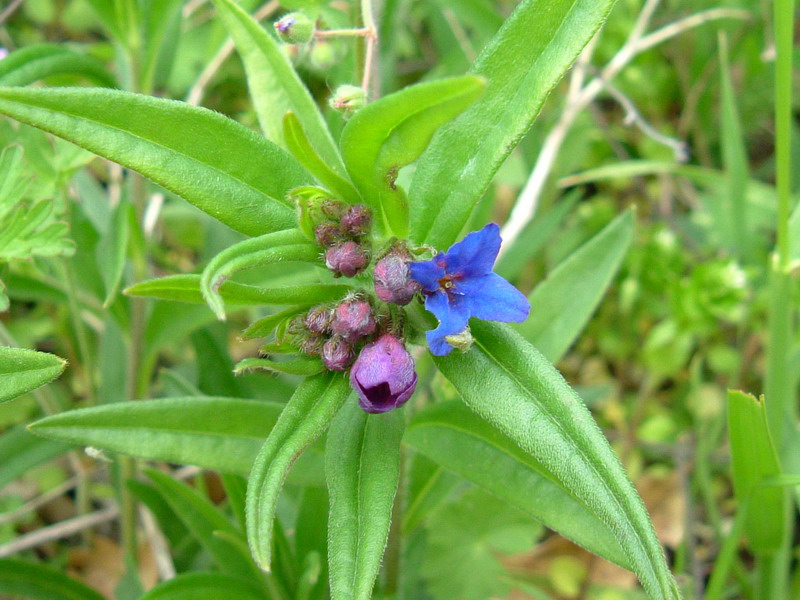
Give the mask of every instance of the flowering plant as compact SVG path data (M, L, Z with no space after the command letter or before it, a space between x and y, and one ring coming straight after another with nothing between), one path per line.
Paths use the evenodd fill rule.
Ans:
M244 533L181 484L156 469L147 473L169 510L199 537L240 598L326 598L329 587L332 600L369 600L377 587L385 597L397 597L405 531L414 521L404 514L407 491L435 488L435 477L419 481L428 465L457 474L592 552L635 573L651 599L675 600L681 597L640 497L580 397L553 366L578 335L617 268L631 238L632 214L624 213L604 229L578 257L595 284L559 312L518 290L501 255L501 228L477 208L497 171L535 119L545 99L606 19L613 0L522 0L484 48L468 74L416 83L382 96L375 77L377 27L369 0L362 1L362 27L332 32L317 27L331 12L290 13L275 21L276 38L234 0L212 0L218 16L242 57L261 134L219 113L152 95L159 56L141 56L117 18L107 20L130 59L131 89L0 87L0 114L44 130L148 178L171 203L182 198L226 227L220 250L199 271L152 277L141 253L146 238L138 226L144 203L122 199L104 228L110 239L124 239L121 259L108 251L105 304L115 308L119 322L139 324L130 337L129 401L147 396L158 354L142 351L143 323L156 314L166 331L184 321L224 320L250 306L235 371L266 395L291 386L286 402L245 400L236 380L221 391L90 407L44 418L30 427L41 436L142 459L192 464L221 471L234 513L244 520ZM305 45L293 53L316 53L335 36L360 39L364 80L332 89L327 117L298 75L282 42ZM308 476L292 515L311 519L328 510L327 537L281 525L281 490L299 470ZM195 340L199 376L220 358L213 343ZM200 304L174 320L164 301ZM109 433L105 421L125 422L126 431ZM162 35L157 11L144 21ZM125 248L130 240L132 270L125 270ZM119 296L126 274L136 280ZM520 250L517 234L505 251ZM137 177L133 190L150 185ZM173 590L159 585L153 596Z

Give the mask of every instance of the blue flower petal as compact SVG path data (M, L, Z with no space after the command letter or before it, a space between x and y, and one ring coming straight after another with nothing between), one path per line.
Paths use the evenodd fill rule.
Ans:
M530 304L527 298L511 284L500 276L494 273L490 273L484 276L467 278L458 282L456 288L456 292L459 296L460 304L464 304L468 308L470 316L485 320L508 322L522 322L526 320L530 311Z
M440 289L440 281L446 274L444 266L444 254L440 253L430 261L416 262L409 263L411 277L422 285L423 289L428 292L435 292Z
M473 277L484 275L491 272L501 245L500 228L496 223L490 223L480 230L469 234L461 241L453 245L447 252L445 256L447 272L454 275Z
M445 337L463 332L466 328L470 313L462 298L450 298L447 293L440 291L426 297L425 305L427 309L435 315L440 323L437 328L426 333L426 337L431 353L438 356L448 355L454 348L446 342Z

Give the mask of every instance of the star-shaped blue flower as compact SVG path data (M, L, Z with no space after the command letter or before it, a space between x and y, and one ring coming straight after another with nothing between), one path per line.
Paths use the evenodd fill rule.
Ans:
M469 234L461 241L456 243L445 253L438 253L432 260L410 263L411 277L421 284L425 297L425 307L440 320L437 328L426 333L429 348L434 355L442 356L450 353L454 347L447 342L446 337L464 332L470 317L505 322L522 322L528 317L530 305L526 297L507 281L492 271L502 241L497 223L490 223L480 230Z

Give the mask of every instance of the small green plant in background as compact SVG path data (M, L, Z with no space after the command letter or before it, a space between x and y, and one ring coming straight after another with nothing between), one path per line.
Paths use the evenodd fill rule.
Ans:
M792 569L796 439L795 218L790 177L792 1L775 1L774 75L749 62L765 32L756 6L677 6L674 22L658 3L568 0L324 2L77 0L13 3L0 18L1 32L18 47L0 61L0 174L0 308L9 314L0 324L0 401L34 394L1 419L0 455L9 457L3 483L19 480L38 487L36 497L0 516L13 524L67 492L74 514L58 523L0 541L0 564L0 591L13 597L68 598L401 599L487 599L518 591L536 598L792 598L800 580ZM89 548L97 531L120 541L119 578L96 592L65 573L63 554L32 554L41 543L79 534ZM775 187L768 166L748 164L746 111L763 117L763 105L736 96L735 64L775 83ZM681 486L686 526L667 556L633 480L667 467ZM656 61L649 50L691 30L713 59L677 64L696 118L676 124L650 122L643 105L667 106L677 84L668 61ZM592 564L562 555L545 572L514 566L512 555L543 551L555 538L547 529L637 577L638 585L601 585L592 580ZM617 104L635 131L620 143L604 101ZM719 128L703 127L708 89L719 90ZM73 475L51 486L31 476L52 463ZM70 34L81 43L52 44L47 27ZM763 391L762 399L724 388ZM700 35L713 24L730 32Z

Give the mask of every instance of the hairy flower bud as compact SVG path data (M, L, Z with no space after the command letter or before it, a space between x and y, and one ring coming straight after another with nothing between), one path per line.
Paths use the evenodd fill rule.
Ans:
M314 34L315 28L314 22L304 14L299 12L294 12L286 15L273 24L276 32L281 41L291 44L307 43L311 40Z
M329 222L321 223L315 227L314 231L315 239L320 246L327 248L335 244L341 237L341 232L339 227L335 223Z
M352 364L354 356L352 345L339 336L335 336L326 341L322 349L322 358L323 362L328 369L338 371L344 371Z
M421 291L421 286L418 282L411 278L408 263L410 257L406 250L393 250L376 262L373 276L375 291L378 297L383 301L403 306L408 304L417 292Z
M333 317L332 312L328 307L320 306L310 310L307 314L304 321L306 328L312 332L321 334L329 332L332 318Z
M365 90L360 87L346 84L338 87L329 101L329 105L334 109L342 113L348 117L367 104L367 98Z
M358 204L350 207L341 217L341 228L345 234L355 237L359 237L368 233L372 223L372 214L370 209L366 206L362 204Z
M359 396L359 406L368 413L383 413L403 405L413 394L417 381L413 358L399 339L391 334L385 334L373 343L366 346L362 349L351 371L350 378L351 385Z
M317 356L321 355L325 341L325 338L321 335L312 333L303 338L300 344L300 350L305 354L311 356Z
M353 277L362 271L369 263L369 256L367 251L359 244L353 241L348 241L331 247L326 251L325 256L326 266L333 271L337 275L343 275L347 277Z
M335 309L331 326L333 333L338 335L349 341L354 342L360 338L372 334L376 328L375 320L372 313L372 309L368 302L361 300L350 300L341 304Z

